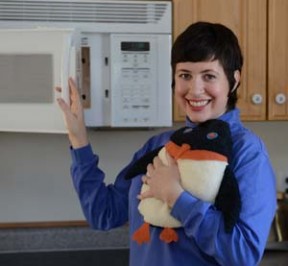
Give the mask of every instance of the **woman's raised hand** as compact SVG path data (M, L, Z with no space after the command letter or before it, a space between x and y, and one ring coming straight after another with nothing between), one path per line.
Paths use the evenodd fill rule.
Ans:
M69 78L68 82L69 86L70 96L70 107L61 97L57 99L59 106L63 112L65 125L68 131L68 136L70 141L73 148L78 148L88 145L88 140L87 133L84 120L84 116L83 109L79 93L75 83L73 79ZM60 87L55 87L56 91L61 92L62 88Z

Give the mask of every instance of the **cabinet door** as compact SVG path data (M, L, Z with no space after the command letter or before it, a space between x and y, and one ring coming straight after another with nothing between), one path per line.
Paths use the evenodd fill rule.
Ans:
M266 39L267 35L266 24L267 18L266 14L267 8L267 0L236 0L232 1L222 0L174 0L174 10L173 14L174 22L174 40L190 23L198 21L207 21L221 23L232 29L238 37L244 56L244 66L242 72L242 76L241 85L239 89L239 100L238 105L241 111L241 116L243 120L266 120L266 54L267 50L266 45ZM175 104L174 109L174 121L182 121L185 116Z
M288 32L287 28L288 22L288 0L269 0L269 28L268 35L269 33L268 46L268 73L269 111L268 120L288 120L288 105L287 103L288 91Z

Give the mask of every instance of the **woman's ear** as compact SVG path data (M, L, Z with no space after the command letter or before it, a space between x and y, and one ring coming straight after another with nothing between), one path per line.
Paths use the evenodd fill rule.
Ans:
M231 93L233 93L238 87L240 83L240 81L241 75L239 70L235 70L234 73L234 77L235 81L233 89L232 88Z

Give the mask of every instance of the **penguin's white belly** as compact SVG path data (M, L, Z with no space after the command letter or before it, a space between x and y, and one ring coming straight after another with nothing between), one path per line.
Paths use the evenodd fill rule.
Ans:
M181 181L183 188L194 196L204 201L214 203L216 197L219 190L226 166L227 166L227 162L207 160L178 159L177 162L181 178ZM180 227L181 223L170 214L171 209L166 203L155 198L148 198L140 201L138 208L140 212L144 217L144 221L155 226L168 227L173 228ZM162 148L158 154L163 163L167 165L168 163L166 157L166 149ZM143 184L141 190L143 192L150 188L147 184Z
M219 161L205 160L198 161L189 159L180 159L176 162L178 162L179 171L181 176L181 180L183 188L194 196L204 201L214 203L219 190L224 173L227 163Z

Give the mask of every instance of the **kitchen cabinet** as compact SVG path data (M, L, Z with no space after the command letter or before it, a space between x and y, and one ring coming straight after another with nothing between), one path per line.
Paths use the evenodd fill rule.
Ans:
M288 91L288 32L287 28L288 22L288 1L284 0L268 0L268 13L269 17L268 24L268 88L268 120L288 120L288 105L287 103Z
M243 121L281 120L288 119L288 114L286 98L288 94L288 52L286 48L288 45L288 31L285 29L288 22L287 14L288 10L288 1L282 0L237 0L233 1L223 0L173 0L173 40L190 24L197 21L207 21L221 23L231 28L238 37L244 58L244 65L242 71L241 87L238 89L239 95L238 107L241 109L241 117ZM174 101L174 121L182 121L186 118Z

